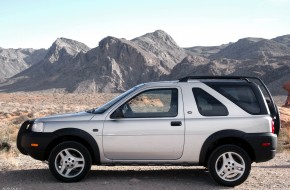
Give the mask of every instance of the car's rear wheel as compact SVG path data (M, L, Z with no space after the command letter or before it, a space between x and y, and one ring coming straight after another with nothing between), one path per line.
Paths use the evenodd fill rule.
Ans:
M68 141L62 143L58 145L52 150L50 155L49 158L49 168L51 172L56 178L57 179L64 182L75 182L79 181L85 177L89 171L91 167L91 157L89 151L81 144L77 142L72 141Z
M218 183L222 185L231 187L239 185L245 181L248 177L251 169L251 161L248 154L241 148L237 146L233 145L224 145L214 150L209 159L208 166L209 171L213 179Z

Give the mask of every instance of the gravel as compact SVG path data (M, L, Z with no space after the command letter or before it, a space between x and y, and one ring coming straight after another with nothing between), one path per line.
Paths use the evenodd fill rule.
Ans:
M0 190L6 190L55 189L111 189L155 189L216 189L232 189L220 186L213 181L207 171L204 167L196 167L150 166L143 167L139 166L117 166L113 167L103 166L93 166L91 171L85 179L77 183L62 183L57 181L50 173L46 164L32 159L32 158L22 155L18 157L6 158L0 155ZM235 189L290 189L290 152L285 151L282 153L278 153L274 159L268 162L262 163L253 163L251 173L247 181L241 185L234 188Z

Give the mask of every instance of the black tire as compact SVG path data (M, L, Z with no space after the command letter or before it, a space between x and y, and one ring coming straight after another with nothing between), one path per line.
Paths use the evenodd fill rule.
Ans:
M91 155L90 154L86 147L85 147L81 144L77 142L71 141L68 141L61 143L54 148L51 152L48 160L49 162L49 168L51 172L54 176L57 179L63 182L75 182L79 181L85 177L88 173L90 170L92 163Z
M224 186L233 187L239 185L245 181L248 177L250 173L251 167L251 160L249 156L245 150L235 145L224 145L215 149L209 157L208 166L209 171L213 179L218 183Z

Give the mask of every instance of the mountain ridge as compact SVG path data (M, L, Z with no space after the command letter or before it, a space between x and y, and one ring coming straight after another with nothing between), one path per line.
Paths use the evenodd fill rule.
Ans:
M25 91L59 90L69 92L122 92L135 85L140 83L161 80L172 80L183 77L186 75L244 75L261 77L266 83L270 85L270 90L276 95L285 95L286 92L280 90L276 84L280 84L286 80L290 80L290 35L279 36L273 39L253 38L244 38L232 43L209 47L203 46L197 46L186 48L181 48L170 35L160 29L151 33L147 33L131 40L121 39L109 36L101 40L97 47L91 48L80 42L74 40L63 38L58 38L45 52L45 56L37 62L20 71L5 81L1 78L0 90L8 92ZM0 59L1 54L4 50L0 47ZM0 60L0 66L4 64Z

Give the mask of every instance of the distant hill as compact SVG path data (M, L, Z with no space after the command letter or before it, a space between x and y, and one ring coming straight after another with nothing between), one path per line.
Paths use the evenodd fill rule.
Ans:
M268 84L270 89L275 96L285 96L286 92L280 87L284 82L290 79L290 35L281 36L272 39L252 38L243 38L234 43L230 43L219 46L215 46L207 47L199 46L184 48L179 47L172 37L162 30L157 31L143 35L132 40L120 39L113 37L107 37L100 41L99 46L91 49L84 44L76 41L64 38L58 38L48 50L18 49L19 50L8 49L10 50L0 49L0 91L12 92L21 91L50 91L54 90L70 92L121 92L126 90L137 84L145 82L163 80L174 80L189 75L238 75L257 76L261 78ZM10 78L3 81L4 76Z
M213 59L224 58L241 60L252 59L265 59L275 57L279 57L286 56L290 54L290 48L288 47L283 43L272 40L268 40L259 38L245 38L239 40L235 43L229 45L220 51L215 54L211 55L212 60Z
M185 48L186 51L187 49L187 53L193 56L197 56L210 57L210 56L215 54L219 52L221 50L228 46L230 44L222 44L224 45L216 46L194 46L196 47Z
M43 49L35 50L31 48L23 49L14 49L8 48L10 49L5 49L0 47L0 79L7 78L8 78L24 70L37 63L43 59L47 52L47 50Z

